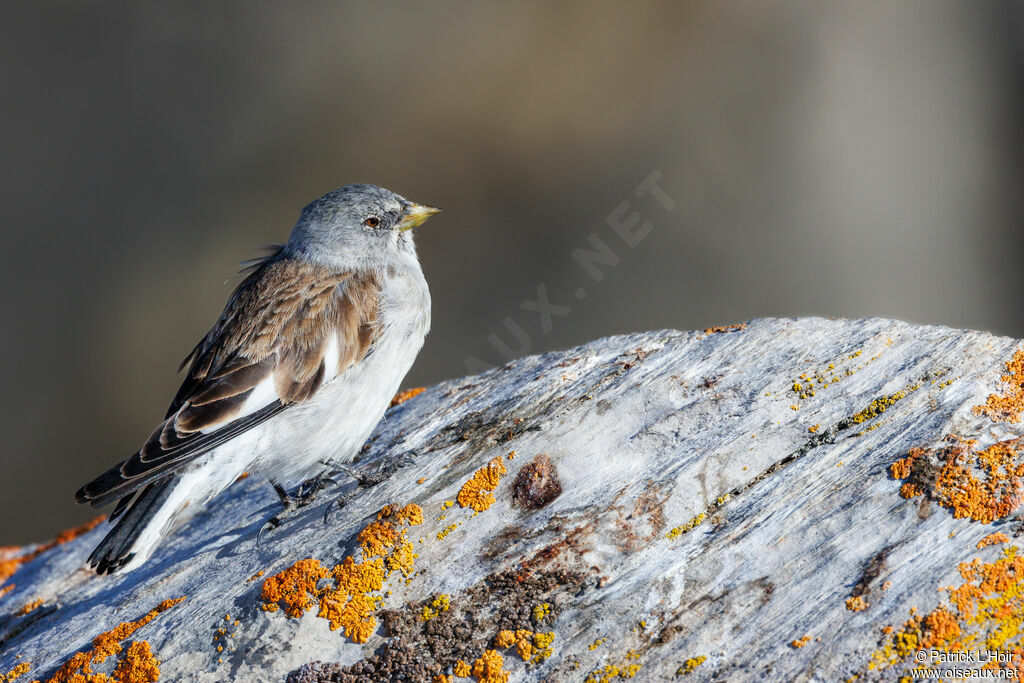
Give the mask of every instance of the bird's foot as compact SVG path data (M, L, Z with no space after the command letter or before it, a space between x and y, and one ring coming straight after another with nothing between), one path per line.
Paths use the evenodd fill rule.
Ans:
M414 462L412 456L407 456L387 464L375 472L367 473L360 473L349 467L331 461L323 463L335 469L332 474L346 474L357 482L359 488L369 488L377 485L387 480L398 470ZM324 524L329 523L330 514L335 508L341 509L346 506L355 492L353 491L341 496L326 506L324 514Z
M282 504L282 511L269 519L261 528L257 534L256 542L257 548L261 547L262 535L279 527L284 519L300 509L307 506L313 502L321 491L327 488L340 486L331 476L337 472L322 472L301 483L296 489L294 494L289 494L286 489L277 482L270 481Z

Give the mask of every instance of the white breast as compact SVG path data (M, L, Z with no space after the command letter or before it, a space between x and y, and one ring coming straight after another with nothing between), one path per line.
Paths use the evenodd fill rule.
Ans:
M350 462L377 425L420 350L430 325L430 298L427 286L418 265L414 267L381 274L380 329L376 340L365 358L327 382L312 400L292 407L222 447L234 451L233 460L242 455L236 449L246 449L256 458L249 468L285 484L291 484L311 476L321 469L320 461Z

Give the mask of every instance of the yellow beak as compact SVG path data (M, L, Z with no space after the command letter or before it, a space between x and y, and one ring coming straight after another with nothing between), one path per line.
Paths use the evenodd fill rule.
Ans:
M434 215L442 211L440 208L433 207L412 203L404 212L402 217L396 225L399 231L405 231L410 230L421 225Z

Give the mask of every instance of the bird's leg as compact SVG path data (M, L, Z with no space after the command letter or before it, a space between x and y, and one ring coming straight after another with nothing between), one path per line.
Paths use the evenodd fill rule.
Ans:
M313 502L319 492L331 486L338 487L338 483L332 479L332 471L319 472L313 477L301 483L296 489L294 494L289 494L283 486L274 480L269 480L282 503L282 511L272 517L262 526L257 535L256 543L259 548L263 534L280 526L282 519L296 510L306 506Z
M367 474L359 473L351 468L329 460L323 464L335 468L334 474L346 474L355 480L360 488L369 488L377 485L388 479L399 469L413 463L414 457L407 455L406 457L389 462L379 471ZM324 513L324 524L328 523L330 513L335 506L340 509L346 506L354 491L341 496L327 506Z

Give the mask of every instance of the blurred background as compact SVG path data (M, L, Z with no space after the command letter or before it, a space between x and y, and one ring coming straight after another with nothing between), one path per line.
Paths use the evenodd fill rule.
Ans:
M698 328L764 316L885 316L1024 337L1022 291L1024 5L1011 2L805 2L624 3L269 3L4 3L0 13L0 92L2 269L3 491L0 501L0 544L40 540L96 514L72 501L75 488L135 450L161 418L179 382L174 367L214 321L236 281L225 282L258 245L284 241L304 204L332 188L358 181L379 184L446 210L416 235L434 301L433 330L406 386L429 384L519 355L568 346L615 333L661 328ZM596 237L619 258L596 280L571 255ZM630 247L608 225L634 213L653 227ZM537 300L540 285L552 304L567 306L546 331L524 300ZM664 195L634 191L653 172Z

